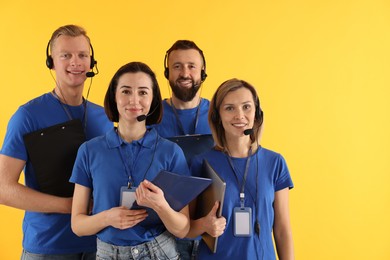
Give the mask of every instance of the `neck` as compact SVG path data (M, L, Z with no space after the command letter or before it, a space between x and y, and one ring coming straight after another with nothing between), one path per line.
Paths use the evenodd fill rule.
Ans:
M83 98L82 93L83 92L78 89L60 88L57 86L54 90L54 92L61 102L68 105L75 106L81 105L83 102Z
M129 143L133 141L141 139L144 135L146 131L146 127L145 124L140 123L132 124L124 122L119 122L117 128L119 136L124 140Z
M252 146L252 153L254 152L249 135L244 137L240 138L225 138L228 140L227 143L226 147L228 151L230 156L238 158L243 158L248 157L249 151L249 150Z
M199 93L199 91L191 101L186 101L186 102L179 99L173 95L172 94L172 98L170 100L171 105L172 105L177 109L191 109L196 107L199 105L201 98Z

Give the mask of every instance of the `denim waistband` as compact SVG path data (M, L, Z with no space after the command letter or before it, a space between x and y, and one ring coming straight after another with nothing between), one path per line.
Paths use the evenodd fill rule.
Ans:
M156 237L152 240L138 245L132 246L118 246L110 244L104 242L97 238L97 259L107 259L105 258L114 259L178 259L179 257L176 246L176 241L173 235L167 231L166 231Z

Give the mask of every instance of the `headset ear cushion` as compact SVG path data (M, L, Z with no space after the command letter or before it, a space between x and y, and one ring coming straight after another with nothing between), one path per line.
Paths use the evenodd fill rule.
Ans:
M48 54L46 61L46 66L50 69L54 68L52 67L54 66L52 57L49 55Z
M256 109L256 115L255 113L256 121L257 119L260 123L260 126L263 122L263 110L262 112L261 108L257 108L259 109Z
M96 64L98 62L95 61L93 56L91 56L90 67L90 69L94 69L93 68Z
M165 78L168 79L169 79L169 69L167 68L165 68L164 73Z
M207 78L207 75L204 69L202 69L201 72L201 80L202 82L206 80L205 79Z

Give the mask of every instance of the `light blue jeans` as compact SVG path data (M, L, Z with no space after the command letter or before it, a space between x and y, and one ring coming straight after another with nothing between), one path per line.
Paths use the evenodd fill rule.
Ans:
M134 259L153 260L166 259L173 260L180 259L179 256L176 245L176 241L172 234L166 231L161 234L150 241L145 243L134 246L117 246L110 244L104 242L98 239L97 242L97 251L96 260L127 260Z
M69 254L52 255L44 254L37 254L28 252L25 250L23 250L21 258L21 260L95 260L96 258L96 254L95 252L91 253L87 253Z

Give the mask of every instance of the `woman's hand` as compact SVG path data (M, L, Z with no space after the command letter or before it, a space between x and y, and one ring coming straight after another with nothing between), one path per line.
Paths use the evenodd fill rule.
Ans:
M159 212L159 209L169 206L166 200L165 199L163 191L158 187L149 181L145 180L140 183L136 190L136 198L137 204L141 206L145 206L153 209L157 212Z
M119 207L115 207L108 210L107 210L105 218L107 225L108 226L112 226L119 229L123 230L124 229L130 228L136 225L140 222L144 220L148 215L145 209L139 209L135 210L129 209L123 206Z
M214 205L210 212L205 216L203 222L204 228L207 233L213 237L218 237L222 235L223 234L226 227L226 219L223 217L219 217L219 219L216 215L216 213L219 207L219 203L217 200Z

